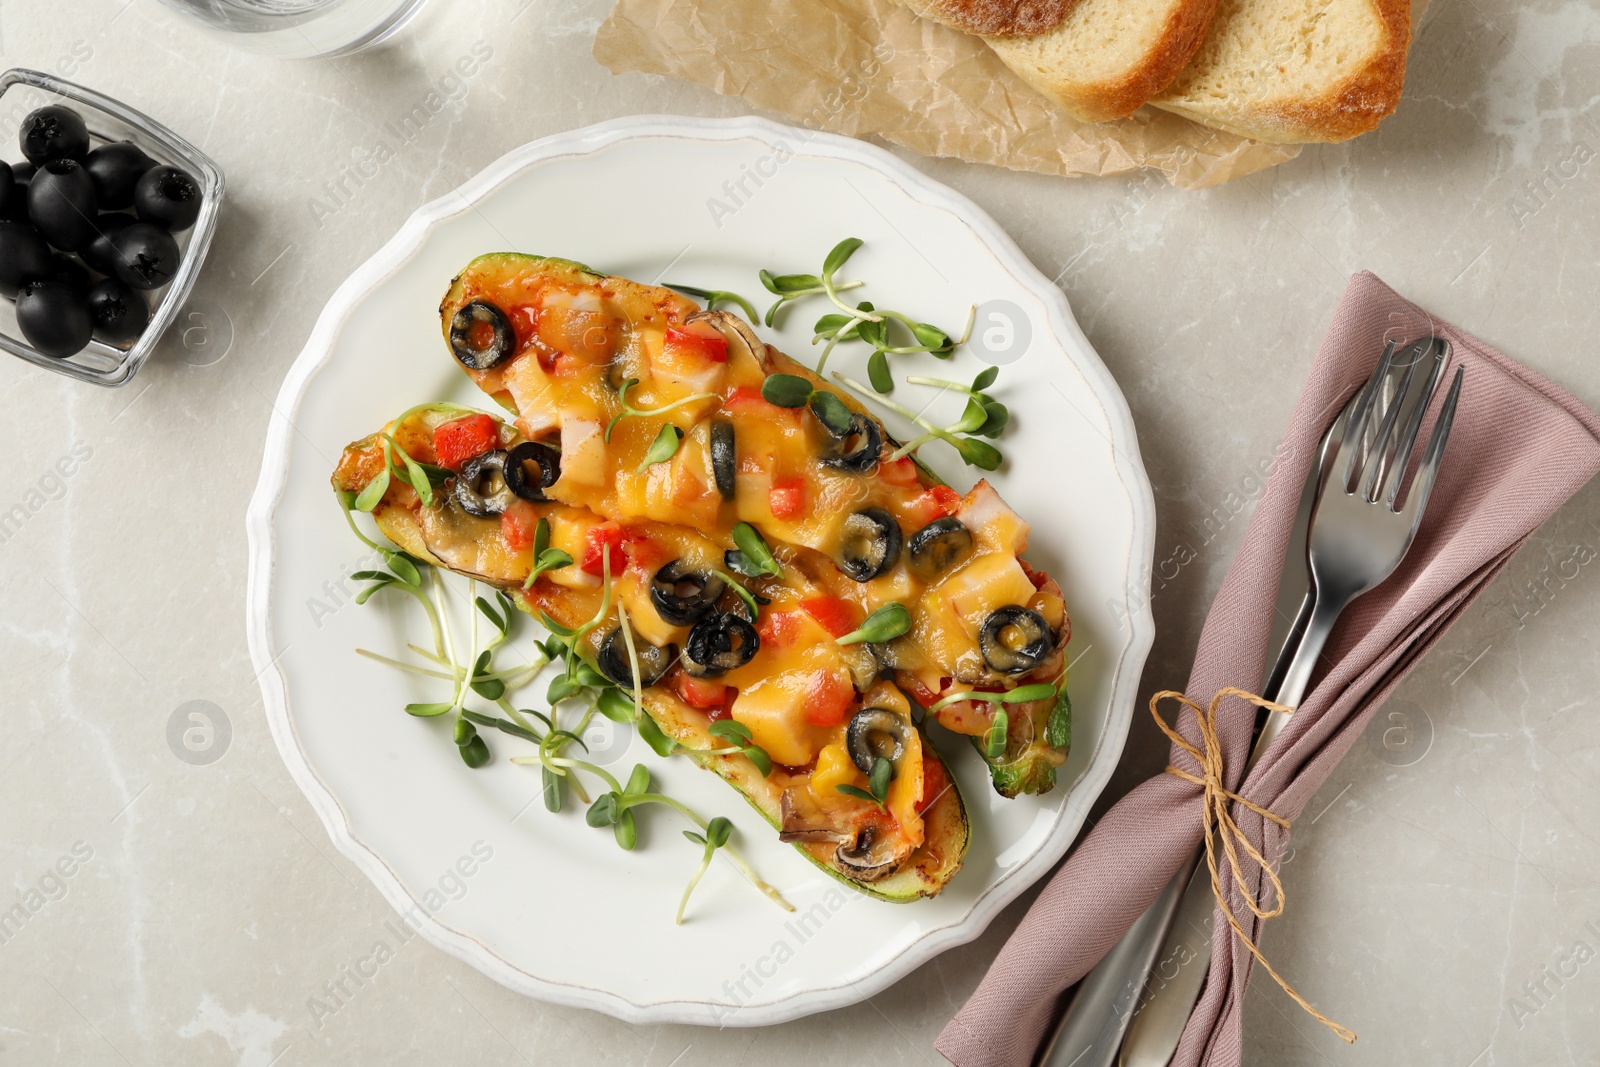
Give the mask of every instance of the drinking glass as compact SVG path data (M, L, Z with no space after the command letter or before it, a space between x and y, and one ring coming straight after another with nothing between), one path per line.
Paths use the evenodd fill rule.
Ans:
M348 54L386 39L413 17L426 0L161 0L162 4L191 16L239 46L283 57L304 57Z

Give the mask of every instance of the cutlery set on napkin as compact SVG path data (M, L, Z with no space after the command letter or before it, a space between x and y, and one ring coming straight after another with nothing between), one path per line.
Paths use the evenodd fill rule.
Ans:
M1186 692L1156 696L1175 699L1190 712L1164 728L1173 740L1169 767L1119 800L1056 872L936 1047L959 1067L1233 1065L1241 1061L1243 995L1258 961L1300 1004L1349 1041L1354 1034L1318 1013L1273 970L1258 947L1263 922L1283 910L1282 887L1275 872L1293 822L1360 735L1374 711L1543 521L1600 468L1600 418L1566 391L1400 297L1370 273L1352 278L1293 414L1277 466L1206 620ZM1146 995L1146 978L1158 958L1186 963ZM1279 620L1275 607L1303 588L1299 617ZM1077 982L1079 989L1055 1028L1062 993Z

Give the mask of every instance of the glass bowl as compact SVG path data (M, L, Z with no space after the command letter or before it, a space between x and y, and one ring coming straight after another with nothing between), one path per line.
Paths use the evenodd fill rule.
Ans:
M144 294L152 303L150 324L131 347L123 349L95 340L77 354L60 359L38 352L24 340L17 326L13 301L0 300L0 348L45 369L111 388L127 384L145 362L183 306L195 282L214 235L224 188L224 174L213 160L165 126L106 95L37 71L17 68L0 75L0 142L12 145L5 155L21 155L16 141L23 118L38 107L58 103L78 111L89 128L92 146L112 140L130 140L158 163L178 167L195 177L203 192L199 218L189 230L173 235L182 253L178 272L164 287Z

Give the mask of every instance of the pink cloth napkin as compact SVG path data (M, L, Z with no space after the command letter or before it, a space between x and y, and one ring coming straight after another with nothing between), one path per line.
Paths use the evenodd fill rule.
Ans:
M1407 558L1391 578L1352 604L1337 623L1318 674L1299 709L1241 786L1237 780L1249 754L1255 709L1232 697L1220 708L1219 727L1231 789L1292 822L1362 733L1376 708L1543 521L1600 469L1600 418L1563 389L1407 301L1369 272L1352 278L1309 376L1285 437L1286 446L1204 625L1186 694L1203 707L1227 685L1258 692L1266 664L1272 615L1301 489L1327 422L1370 375L1385 342L1442 336L1453 346L1444 384L1460 364L1466 376L1449 443L1425 518ZM965 1006L943 1031L935 1047L959 1067L1028 1067L1052 1028L1062 993L1100 960L1201 842L1200 788L1173 775L1160 774L1140 785L1113 807L1052 877ZM1214 915L1214 944L1234 949L1214 952L1206 986L1173 1062L1180 1067L1232 1067L1242 1058L1242 1001L1256 961L1233 937L1219 908ZM1276 867L1289 833L1235 803L1231 809L1242 830ZM1254 884L1240 887L1223 864L1223 886L1253 939L1261 926L1244 906L1244 894L1259 892L1260 873L1245 862ZM1197 772L1194 761L1173 746L1172 764ZM1445 391L1441 388L1422 431L1425 440ZM1198 742L1191 715L1182 714L1182 733Z

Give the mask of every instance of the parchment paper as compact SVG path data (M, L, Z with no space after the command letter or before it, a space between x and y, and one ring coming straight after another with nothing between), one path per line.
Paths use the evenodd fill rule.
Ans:
M1150 166L1180 188L1201 188L1246 175L1294 158L1300 147L1260 144L1149 107L1117 123L1081 124L1015 76L981 40L916 16L889 0L619 0L594 40L594 57L614 73L630 71L677 76L788 117L800 125L856 137L877 136L926 154L1058 175L1110 175Z

